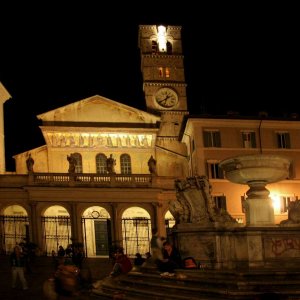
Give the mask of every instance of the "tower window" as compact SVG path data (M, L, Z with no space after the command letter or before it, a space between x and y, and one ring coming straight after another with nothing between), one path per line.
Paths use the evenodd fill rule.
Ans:
M156 54L158 49L158 46L156 41L152 41L152 54Z
M167 54L172 54L172 44L168 41L166 45L167 47Z
M166 37L166 27L161 25L162 26L158 26L158 33L157 38L158 40L159 52L166 52L167 45L165 44L167 44Z
M160 67L158 68L159 76L160 77L162 78L163 77L169 78L170 76L170 68L166 67L167 68Z
M163 77L163 69L161 66L159 69L159 77Z
M170 76L170 69L167 67L166 66L165 73L166 78L169 78Z

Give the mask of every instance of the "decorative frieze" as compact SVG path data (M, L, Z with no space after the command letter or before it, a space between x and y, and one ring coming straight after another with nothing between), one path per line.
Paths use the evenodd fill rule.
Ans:
M148 148L152 147L153 141L153 136L150 134L121 134L99 133L81 133L59 132L47 132L45 135L48 146L52 147L63 148L69 147L90 148L101 148L105 147L112 148L118 147L133 148Z

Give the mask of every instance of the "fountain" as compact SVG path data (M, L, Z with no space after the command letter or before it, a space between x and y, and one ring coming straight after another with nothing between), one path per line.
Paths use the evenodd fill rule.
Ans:
M289 159L278 155L264 154L259 154L257 155L246 155L238 156L223 160L219 165L225 172L225 176L230 182L241 184L246 184L251 188L246 192L247 197L244 203L244 206L246 214L246 226L267 226L274 225L274 211L271 198L269 196L269 192L266 188L266 184L277 182L287 178L289 173L290 161Z
M279 224L274 224L274 211L267 187L267 184L278 182L287 178L289 174L290 160L284 156L265 154L237 156L223 160L220 164L225 173L226 178L233 183L249 185L245 202L246 216L246 225L237 224L229 214L215 209L210 192L211 187L208 180L205 176L198 176L176 181L177 200L170 204L170 209L176 220L176 225L172 232L173 237L183 257L191 256L213 269L218 270L226 269L235 270L269 270L271 273L279 267L283 270L300 269L300 201L295 202L294 206L289 208L289 219Z

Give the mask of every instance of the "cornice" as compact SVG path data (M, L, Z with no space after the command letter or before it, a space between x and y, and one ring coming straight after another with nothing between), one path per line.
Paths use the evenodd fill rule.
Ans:
M190 113L186 110L161 110L161 112L162 112L166 115L187 115Z
M73 127L80 128L84 127L95 128L158 128L159 126L159 122L153 123L122 123L102 122L82 122L62 121L43 121L43 126L50 127L54 126L57 127Z
M182 30L182 26L172 25L164 25L167 29L167 30L169 29L181 31ZM139 29L156 29L158 25L161 25L159 24L155 25L139 25Z
M239 118L235 119L231 118L222 118L224 119L216 118L196 118L188 116L187 123L201 124L204 125L212 125L215 127L219 126L226 127L232 127L232 126L236 127L251 126L263 128L270 128L277 129L275 128L288 129L300 129L300 123L299 121L283 119L281 120L275 119L277 120L264 120L245 118Z
M171 58L173 59L177 58L184 59L184 55L176 54L168 54L161 53L157 54L142 54L142 58L169 58L167 59Z
M171 81L165 82L167 81L160 81L156 82L152 81L144 81L144 86L154 86L158 87L163 86L168 86L173 87L171 86L183 87L187 87L187 84L185 83L180 83Z

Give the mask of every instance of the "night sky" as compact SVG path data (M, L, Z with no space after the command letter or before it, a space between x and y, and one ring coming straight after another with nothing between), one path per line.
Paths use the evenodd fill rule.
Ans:
M215 3L210 7L204 7L202 3L184 8L174 3L172 9L168 8L169 3L144 2L150 7L146 14L142 8L121 5L113 2L110 9L98 7L84 7L79 3L65 8L49 6L41 7L26 3L26 6L0 7L1 13L0 26L1 30L0 49L0 80L13 97L4 104L5 120L6 166L8 171L14 171L13 155L26 151L44 144L36 115L97 94L142 110L146 110L142 86L142 78L138 45L138 25L143 24L181 25L189 110L191 114L224 114L231 109L245 115L257 115L257 111L266 111L275 116L298 112L299 92L299 56L298 52L299 26L299 19L296 15L296 7L265 5L253 6L230 4L220 6ZM132 13L122 14L126 10Z

